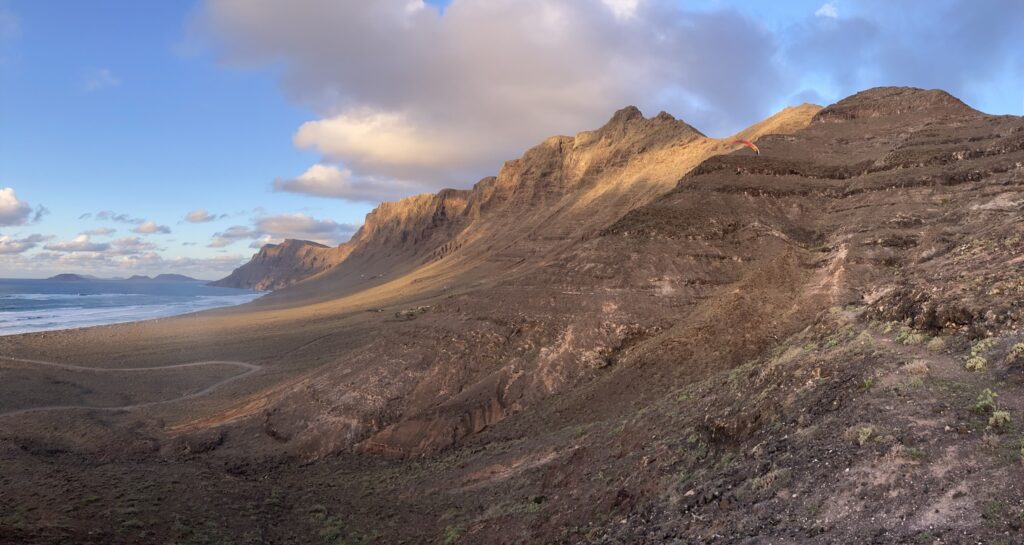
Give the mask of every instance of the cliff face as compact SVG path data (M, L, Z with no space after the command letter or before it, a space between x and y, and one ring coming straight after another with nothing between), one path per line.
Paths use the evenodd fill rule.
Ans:
M263 291L279 289L293 284L330 268L340 262L347 255L343 248L334 248L310 241L288 239L281 243L264 245L252 258L248 263L238 268L225 278L210 284L219 287L254 289Z
M732 151L731 139L712 139L664 112L648 119L634 106L617 111L602 128L570 136L555 136L526 151L521 158L506 162L496 176L485 178L466 191L450 189L382 204L368 215L363 226L338 252L345 257L335 266L282 293L266 299L260 304L288 304L342 296L401 276L426 288L450 283L453 277L501 275L528 267L594 235L629 210L642 205L672 188L681 175L710 155ZM808 105L784 111L743 133L745 138L756 138L766 133L791 131L807 124L818 108Z

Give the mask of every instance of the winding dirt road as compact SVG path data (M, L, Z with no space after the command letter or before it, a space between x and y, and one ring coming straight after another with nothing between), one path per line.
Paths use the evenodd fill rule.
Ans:
M0 360L17 362L72 371L103 373L133 373L170 370L215 365L227 365L243 368L245 372L224 379L199 390L176 398L129 405L109 407L100 407L84 405L67 405L25 408L7 412L0 413L0 417L13 416L35 412L62 410L128 411L142 408L188 400L207 395L226 385L243 379L263 369L262 366L246 362L232 361L204 361L154 367L126 368L100 368L27 359L0 356Z

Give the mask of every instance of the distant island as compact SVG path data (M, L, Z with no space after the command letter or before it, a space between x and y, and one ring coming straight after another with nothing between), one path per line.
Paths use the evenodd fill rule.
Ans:
M177 274L160 274L153 277L142 275L134 275L128 278L102 278L86 275L65 273L56 275L45 279L51 281L73 282L82 281L118 281L141 282L200 282L202 281L188 276Z
M85 275L73 274L59 274L52 277L45 279L51 281L85 281L96 280L96 278Z

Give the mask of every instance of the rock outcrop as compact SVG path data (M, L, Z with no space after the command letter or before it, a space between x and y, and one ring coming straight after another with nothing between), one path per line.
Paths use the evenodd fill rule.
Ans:
M288 286L329 269L344 259L346 253L344 248L334 248L311 241L288 239L279 244L266 244L254 255L248 263L238 268L227 277L209 284L218 287L241 288L265 291L274 290Z

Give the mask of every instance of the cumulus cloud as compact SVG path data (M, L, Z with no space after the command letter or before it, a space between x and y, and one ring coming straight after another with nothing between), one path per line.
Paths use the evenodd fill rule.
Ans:
M214 214L210 214L206 209L196 209L187 213L184 218L185 221L191 223L204 223L214 221L221 218L226 217L226 215L222 215L218 216Z
M114 75L111 70L104 68L96 68L87 70L84 79L84 86L87 91L97 91L108 88L116 87L121 84L121 79Z
M7 187L0 190L0 226L22 225L29 222L33 217L33 208L27 203L18 199L13 188ZM36 216L41 217L37 210Z
M83 231L81 234L92 236L108 236L116 232L116 229L111 228L107 227L102 227Z
M117 239L111 242L111 249L114 253L122 255L128 255L137 254L154 251L158 249L156 245L152 243L144 241L139 237L132 236Z
M132 232L145 235L160 234L168 234L172 232L168 226L160 225L152 221L146 221L131 230Z
M640 0L602 0L608 6L617 17L627 19L635 15Z
M4 236L0 235L0 255L7 255L20 254L34 248L40 243L51 238L38 234L33 234L24 238L18 239L8 236Z
M100 243L92 242L89 235L78 235L74 240L57 242L44 246L44 249L56 252L88 252L92 253L101 252L105 252L111 248L111 243Z
M829 2L822 5L815 13L816 17L838 18L838 12L836 6L833 2Z
M937 0L925 6L878 0L842 4L829 0L800 18L764 25L745 6L692 9L677 0L452 0L442 12L419 1L338 2L333 0L203 0L198 20L205 36L211 37L225 60L241 65L282 66L282 86L291 99L315 111L318 118L296 128L294 145L320 153L322 165L337 165L338 172L285 173L274 185L279 190L357 199L427 191L443 186L465 187L547 136L597 127L622 105L635 104L645 111L669 110L710 135L729 134L807 96L829 102L874 85L910 85L945 88L976 106L1011 95L1016 110L1024 77L1024 36L1017 23L1024 19L1024 3L1014 0L978 3L965 0ZM344 189L353 179L363 185L358 192ZM943 70L933 70L935 58L943 59Z
M774 38L765 28L736 12L682 11L675 2L626 0L455 0L443 12L404 0L361 2L306 0L285 4L271 0L206 0L202 18L209 33L217 38L227 60L248 64L284 61L284 86L290 96L320 113L320 119L303 124L294 135L295 146L319 151L330 163L341 164L365 185L356 195L424 192L448 185L466 186L493 172L503 161L548 136L599 127L616 109L633 102L647 110L674 109L690 112L686 119L709 131L732 127L765 110L782 80L773 61ZM418 181L395 190L396 180Z
M274 190L320 197L337 198L353 201L376 203L386 200L396 199L423 188L414 183L399 181L385 181L364 177L357 177L351 170L325 164L315 164L298 177L289 179L276 179L273 183Z
M111 221L119 223L132 224L142 224L145 220L122 213L118 213L108 210L104 210L95 214L87 213L81 215L78 219L87 219L94 216L96 220L105 221Z
M19 274L52 274L56 272L82 271L101 276L123 276L127 274L146 274L150 275L169 272L186 274L200 278L218 278L224 276L249 258L240 254L227 254L204 258L182 257L165 257L156 252L147 252L124 255L115 253L91 252L59 252L43 251L30 256L22 255L11 255L0 261L0 272L15 272Z
M329 219L319 220L305 214L298 213L296 214L284 214L264 217L257 220L256 225L258 230L276 240L281 240L286 238L312 240L318 242L329 244L336 244L338 240L351 235L358 227L351 224L338 223Z
M241 225L235 225L222 232L215 233L212 240L208 246L214 248L221 248L242 240L259 238L262 234L249 227Z
M249 246L257 248L266 243L280 242L285 239L296 239L309 240L334 246L352 235L359 226L349 224L339 223L329 219L318 219L302 213L262 216L254 219L253 226L235 225L222 232L216 232L208 246L214 248L222 248L240 241L248 240L253 241Z

